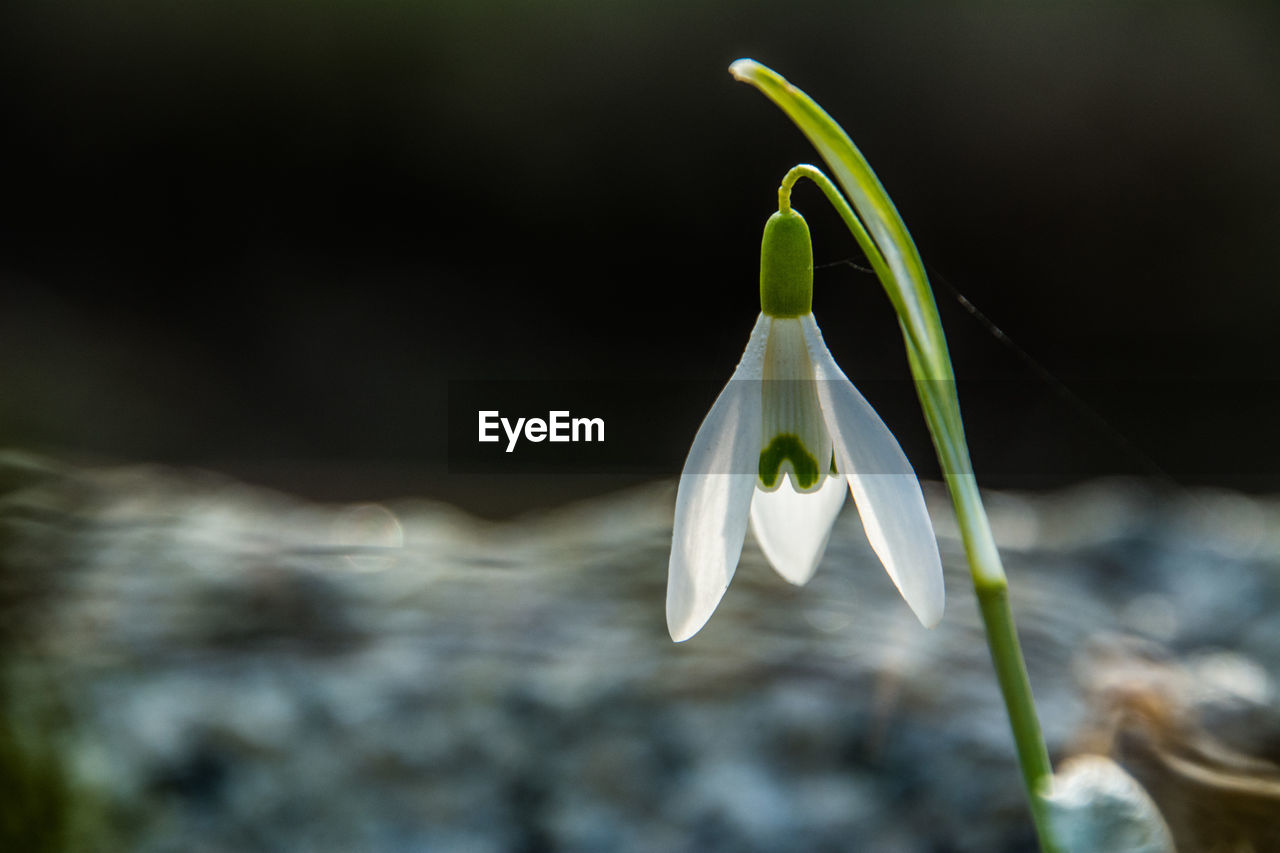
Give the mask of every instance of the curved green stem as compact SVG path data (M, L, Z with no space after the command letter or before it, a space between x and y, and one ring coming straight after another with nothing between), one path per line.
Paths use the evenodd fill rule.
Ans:
M892 280L892 275L886 261L857 215L836 186L823 172L810 164L799 164L788 171L778 189L779 211L786 212L790 210L790 195L795 184L802 178L807 178L821 190L843 220L872 266L877 276L882 282ZM901 317L906 307L901 304L903 296L896 288L886 287L886 292L895 309ZM918 348L923 343L915 338L911 328L903 326L904 335Z
M997 679L1005 703L1031 813L1043 851L1055 852L1046 807L1039 793L1052 772L1010 606L1008 584L971 466L950 358L941 323L920 255L903 221L868 163L843 129L818 104L771 69L744 58L729 68L736 78L756 86L794 121L833 171L845 195L816 168L802 164L789 171L779 190L779 204L789 209L791 188L803 176L815 182L823 191L865 253L897 312L918 394L957 517Z

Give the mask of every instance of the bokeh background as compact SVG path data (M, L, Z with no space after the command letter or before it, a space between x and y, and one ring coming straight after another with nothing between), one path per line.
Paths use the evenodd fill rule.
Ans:
M741 55L769 63L816 97L851 131L896 201L931 268L955 358L978 474L989 484L1049 488L1100 474L1135 473L1266 490L1280 482L1274 323L1280 308L1280 12L1270 4L787 3L551 2L88 3L7 3L0 15L0 163L0 443L96 460L147 460L200 466L315 497L353 499L429 493L494 516L677 471L689 437L739 355L755 313L759 233L784 170L815 155L778 111L724 70ZM451 477L446 440L449 381L488 379L660 383L695 379L707 388L646 406L672 428L637 477ZM890 309L872 276L842 265L818 269L816 311L836 356L895 428L926 475L932 458ZM855 245L813 188L796 199L812 223L818 265L858 257ZM1034 367L963 310L951 291L964 294L1032 360Z
M947 615L935 632L921 630L884 574L851 508L837 522L822 567L802 590L778 580L749 536L732 589L695 641L668 643L662 609L676 475L699 422L738 358L757 311L758 239L785 170L815 155L776 108L725 70L742 55L770 64L818 98L857 140L899 207L929 265L956 367L974 460L1006 567L1047 742L1056 766L1087 753L1111 756L1153 794L1184 852L1280 849L1280 458L1276 322L1280 305L1280 6L1268 3L966 3L403 0L8 1L0 19L0 848L35 853L422 853L873 851L877 853L1029 853L1035 846L953 516L941 487L890 307L843 227L811 186L796 192L816 239L816 313L835 356L895 430L922 475L947 575ZM529 416L555 407L607 418L610 455L497 454L472 467L458 453L479 400L492 391Z

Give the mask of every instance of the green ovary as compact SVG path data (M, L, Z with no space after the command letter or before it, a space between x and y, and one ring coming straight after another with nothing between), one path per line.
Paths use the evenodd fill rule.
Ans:
M774 435L768 446L760 453L758 475L765 488L772 490L778 486L783 462L790 461L794 484L798 490L809 490L818 483L820 469L817 461L796 435L789 433Z
M770 317L787 318L804 316L812 312L813 270L812 249L809 229L803 217L795 211L773 213L765 225L761 248L760 281L761 310Z

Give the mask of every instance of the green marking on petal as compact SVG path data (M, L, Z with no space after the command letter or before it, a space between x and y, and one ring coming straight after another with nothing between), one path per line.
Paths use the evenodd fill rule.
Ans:
M809 490L817 484L819 477L819 466L817 461L795 434L785 433L774 436L767 447L761 452L758 473L759 479L768 490L778 486L782 463L789 460L796 487L800 490Z

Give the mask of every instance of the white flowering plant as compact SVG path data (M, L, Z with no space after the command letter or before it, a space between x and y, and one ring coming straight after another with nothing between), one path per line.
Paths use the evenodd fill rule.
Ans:
M771 69L745 58L730 66L733 77L756 87L780 108L807 137L835 176L835 183L813 165L799 165L786 174L778 191L779 211L767 222L761 252L761 312L740 363L698 430L681 476L676 502L666 604L668 628L674 641L688 640L705 625L731 582L749 525L770 564L790 583L805 584L817 567L847 490L852 495L870 543L906 602L926 628L943 617L943 579L936 541L917 478L893 435L837 365L823 341L812 313L812 252L807 224L790 206L791 188L804 177L820 187L864 252L897 313L913 378L956 515L997 678L1005 703L1035 829L1045 853L1058 851L1046 795L1053 777L1009 603L1008 585L970 462L949 353L930 285L914 241L878 178L846 132L814 100Z

